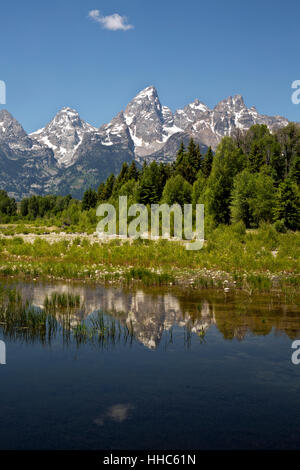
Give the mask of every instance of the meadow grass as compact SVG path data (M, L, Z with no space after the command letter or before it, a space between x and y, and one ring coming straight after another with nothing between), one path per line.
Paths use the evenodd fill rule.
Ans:
M154 285L187 284L196 287L224 287L224 281L229 281L237 288L252 290L268 291L273 288L283 289L288 285L296 289L300 284L300 232L277 233L273 226L266 225L258 229L242 232L231 226L220 226L207 234L204 247L198 251L187 251L184 243L165 240L152 241L148 240L122 241L118 239L107 242L96 241L92 243L87 239L79 236L72 240L65 239L50 243L42 238L38 238L32 243L25 242L20 235L10 238L6 237L0 238L0 275L18 277L22 276L34 278L43 277L62 279L87 279L127 283L138 282L148 286Z

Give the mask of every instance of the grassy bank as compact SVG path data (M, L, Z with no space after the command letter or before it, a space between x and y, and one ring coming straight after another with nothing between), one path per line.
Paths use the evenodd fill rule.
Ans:
M70 237L56 234L56 238L50 241L37 234L30 242L24 240L21 235L8 237L3 234L0 240L0 275L14 277L92 280L123 283L140 282L146 285L155 285L172 284L195 287L240 288L248 290L250 294L254 290L269 291L273 289L283 290L287 288L299 290L300 280L300 232L277 233L273 226L266 225L256 230L246 231L239 225L234 226L220 226L207 234L207 240L203 249L198 251L188 251L182 242L140 240L130 241L113 240L109 242L101 243L96 238L77 235Z

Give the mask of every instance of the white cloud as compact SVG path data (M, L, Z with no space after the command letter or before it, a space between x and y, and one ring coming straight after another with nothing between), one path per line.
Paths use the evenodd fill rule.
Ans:
M128 419L130 414L134 409L135 408L132 404L128 403L130 404L117 404L112 406L105 411L101 416L97 417L94 421L95 424L99 426L104 426L106 419L109 419L113 421L121 423Z
M121 16L117 13L111 15L105 16L101 15L100 11L98 10L92 10L90 11L89 12L88 17L93 20L102 25L103 28L113 31L121 30L126 31L134 28L134 26L127 23L127 19L125 16Z

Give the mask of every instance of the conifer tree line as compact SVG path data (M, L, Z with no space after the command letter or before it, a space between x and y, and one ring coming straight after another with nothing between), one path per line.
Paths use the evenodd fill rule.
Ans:
M247 228L258 227L261 222L275 223L278 230L290 229L297 230L300 226L300 126L290 122L289 125L272 134L266 125L254 125L247 131L237 130L232 137L224 137L218 146L214 155L210 146L205 154L201 155L200 149L191 138L187 148L181 143L175 162L168 164L153 161L139 170L134 161L129 165L125 162L118 177L111 175L106 182L100 184L97 191L89 190L84 194L83 203L87 205L93 196L94 204L106 201L115 202L120 195L127 195L131 203L136 202L148 205L155 203L181 204L192 203L204 203L206 216L210 218L216 225L243 222Z
M187 149L181 142L175 161L167 164L153 161L139 168L135 161L123 164L119 175L110 175L105 182L101 182L97 190L91 188L85 191L82 201L78 201L69 196L32 196L21 201L19 213L21 217L31 220L40 217L63 215L62 219L69 223L77 223L82 216L81 212L86 213L90 221L95 221L95 208L99 203L108 202L117 205L119 196L128 196L128 204L141 203L148 205L160 203L174 204L201 203L205 204L205 217L215 225L242 222L248 228L256 228L261 222L274 223L277 231L294 230L300 229L300 125L291 123L271 134L266 125L254 125L247 132L237 129L232 137L223 137L214 154L210 147L203 156L199 147L191 137ZM9 218L17 213L16 202L4 191L0 191L0 215Z

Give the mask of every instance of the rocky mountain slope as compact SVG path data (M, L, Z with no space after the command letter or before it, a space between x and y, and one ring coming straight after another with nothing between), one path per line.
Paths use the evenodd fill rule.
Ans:
M55 178L58 172L57 166L57 162L51 149L42 145L37 141L29 137L21 126L7 110L0 110L0 188L5 190L18 199L23 195L31 193L41 193L46 192L51 185L51 181Z
M33 193L44 194L53 192L61 194L71 193L75 197L81 197L85 189L90 186L95 187L112 173L118 173L124 161L130 162L134 159L140 163L146 160L170 161L174 159L181 140L187 143L191 136L199 143L203 152L211 145L214 150L224 135L231 135L236 128L245 130L255 123L266 124L271 130L288 125L288 120L279 116L270 117L258 113L255 107L247 108L242 97L238 95L225 99L211 109L198 99L173 113L170 108L161 104L155 87L151 86L143 90L109 123L96 128L81 119L77 111L65 107L43 128L29 135L7 110L0 111L0 187L7 190L10 194L18 199Z
M38 130L29 136L39 142L40 144L52 149L58 164L60 166L68 167L74 163L74 156L82 141L84 136L97 130L94 127L80 119L78 112L68 107L63 107L56 115L52 121L43 128Z

